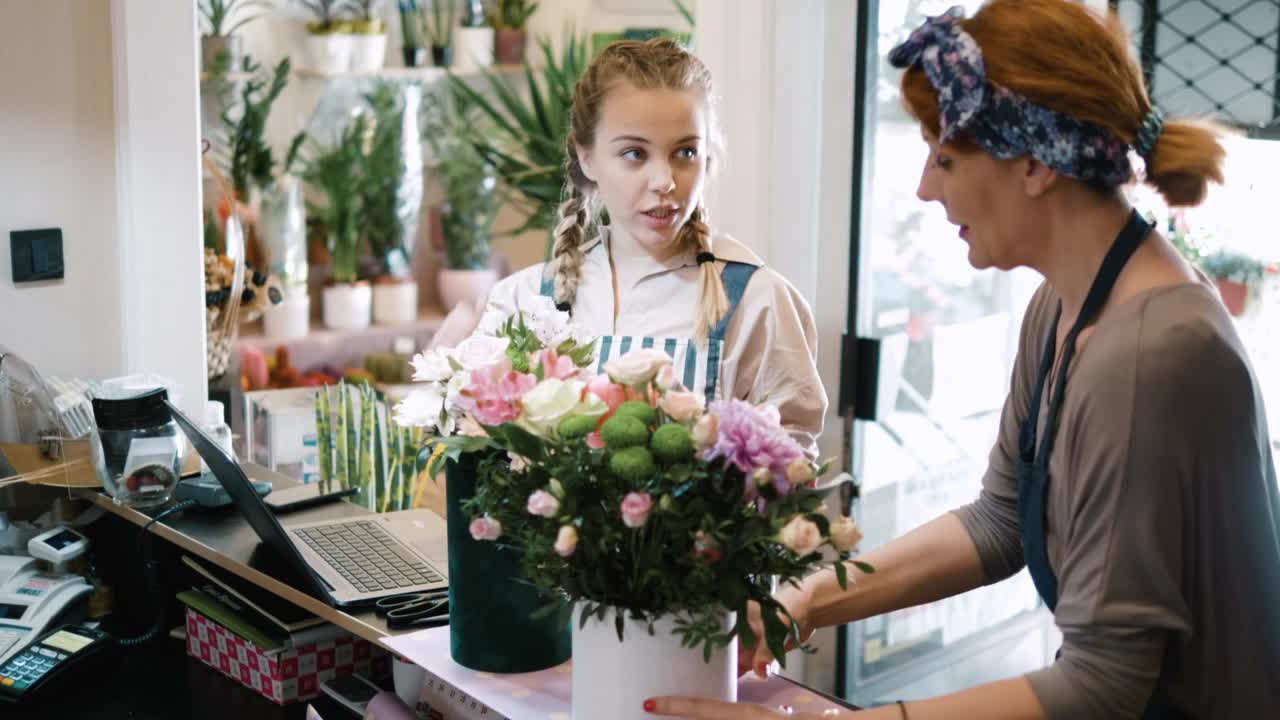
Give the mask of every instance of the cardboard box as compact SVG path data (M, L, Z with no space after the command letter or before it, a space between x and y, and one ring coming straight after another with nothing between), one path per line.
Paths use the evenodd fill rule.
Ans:
M366 640L347 634L331 640L268 652L230 631L191 608L186 608L187 650L188 654L278 704L284 705L316 697L320 692L320 684L336 676L353 672L368 678L386 677L390 672L391 656L386 650Z

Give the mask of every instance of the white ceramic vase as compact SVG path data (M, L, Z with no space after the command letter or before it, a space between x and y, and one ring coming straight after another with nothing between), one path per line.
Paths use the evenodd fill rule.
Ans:
M322 313L325 327L335 330L346 330L366 328L370 325L372 305L372 289L366 281L360 283L333 285L324 288Z
M453 71L457 73L467 73L492 66L494 61L494 28L487 27L459 27L454 30L453 39Z
M373 295L373 315L374 323L381 326L401 326L411 324L417 320L418 286L413 282L395 282L397 283L375 284L372 289Z
M323 73L330 74L347 72L351 67L354 44L354 36L344 33L307 33L305 46L308 68Z
M286 293L282 303L267 306L263 312L264 336L269 339L278 340L294 339L306 336L309 331L310 301L304 287L301 293L291 295Z
M460 303L473 304L486 297L498 279L496 271L491 269L475 270L458 270L441 268L438 277L438 287L442 308L446 314Z
M352 35L352 51L350 63L350 69L355 72L376 72L384 66L387 42L387 34L358 34Z
M651 720L657 716L643 712L643 701L654 696L680 695L732 702L737 700L737 640L713 654L709 662L704 660L701 647L683 648L680 637L673 633L675 618L666 617L654 622L654 634L650 635L646 624L627 619L624 623L623 642L618 641L613 609L607 611L603 622L594 616L582 628L579 620L580 605L575 611L572 626L572 716L574 720ZM733 626L735 614L726 612L721 620L725 632Z

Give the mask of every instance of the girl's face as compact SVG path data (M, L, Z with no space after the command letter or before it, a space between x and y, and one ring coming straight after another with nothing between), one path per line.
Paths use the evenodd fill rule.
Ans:
M664 259L683 249L676 246L677 234L701 200L707 169L708 108L706 98L697 90L640 89L624 82L609 89L603 101L593 147L577 149L584 175L595 183L601 199L608 212L611 232L635 243L659 259Z
M922 201L938 201L946 211L948 220L959 227L959 238L968 244L968 260L977 270L992 267L1007 270L1027 263L1026 253L1034 245L1037 226L1024 180L1028 165L1026 158L999 160L982 150L960 150L941 144L926 130L923 137L930 150L916 194Z

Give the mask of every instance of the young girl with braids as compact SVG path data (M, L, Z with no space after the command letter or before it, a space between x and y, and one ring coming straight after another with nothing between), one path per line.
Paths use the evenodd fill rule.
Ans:
M637 348L656 348L672 356L677 381L710 399L734 398L775 403L788 430L811 449L822 427L827 401L815 364L816 333L811 311L797 291L749 250L728 236L713 234L702 202L703 188L714 159L712 142L715 132L710 73L698 59L669 39L626 41L611 44L594 59L575 86L567 146L567 181L555 233L553 259L504 279L490 294L490 308L506 315L540 297L569 313L582 334L596 337L599 364Z

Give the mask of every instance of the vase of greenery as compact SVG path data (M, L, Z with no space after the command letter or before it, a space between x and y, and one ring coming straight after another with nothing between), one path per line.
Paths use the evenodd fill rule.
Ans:
M452 64L453 55L454 32L457 25L457 0L430 0L430 6L425 5L418 8L419 16L426 39L430 45L432 60L435 67L445 68Z
M527 31L525 27L528 20L538 7L538 3L527 0L497 0L490 16L490 21L494 28L494 59L497 64L506 65L520 64L524 60L527 43Z
M242 38L235 33L242 27L270 11L271 5L265 0L200 0L198 8L204 31L201 37L201 66L207 73L220 63L219 56L226 56L221 61L224 67L239 67L242 55Z
M401 50L404 67L416 68L425 65L429 50L429 42L427 38L427 29L422 9L418 7L416 0L399 0L398 5L401 35Z
M307 164L303 179L326 199L323 204L308 204L308 213L324 227L326 247L330 256L330 284L324 288L322 312L325 325L332 329L351 329L368 327L371 317L372 294L369 284L359 279L359 252L360 228L363 216L362 198L359 191L363 144L368 126L367 116L359 115L342 133L336 144L318 150Z
M422 144L418 121L421 102L421 87L411 84L382 83L364 97L371 113L371 134L363 160L360 189L364 216L363 224L369 247L379 264L380 271L373 284L373 321L380 325L404 325L417 320L418 287L411 274L411 260L418 231L423 187Z
M352 0L352 6L355 12L354 18L351 22L352 46L351 70L357 72L375 72L384 66L387 41L385 22L380 17L382 5L381 0Z
M1265 268L1262 262L1252 257L1231 250L1219 250L1200 257L1199 266L1215 283L1224 304L1232 316L1238 317L1244 314L1250 292L1262 278Z
M348 0L297 0L312 16L312 20L306 24L307 37L305 49L309 67L316 71L329 74L347 72L351 67L354 42L350 23L343 13Z
M301 181L294 168L304 134L299 133L286 156L280 173L271 184L262 189L259 200L258 221L260 235L268 258L270 272L280 279L283 298L281 302L267 307L263 313L264 336L279 340L303 337L309 330L310 305L307 286L308 270L307 252L306 214Z

